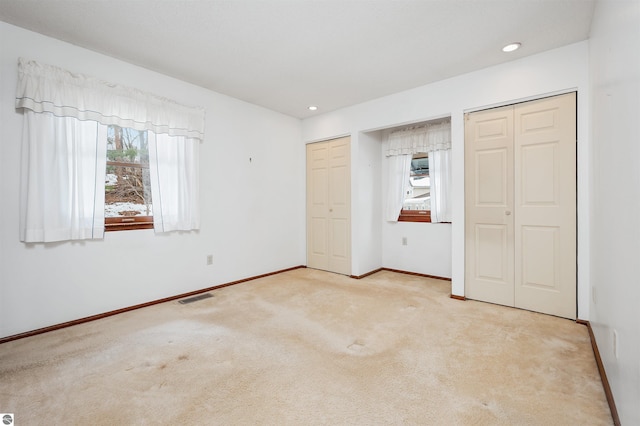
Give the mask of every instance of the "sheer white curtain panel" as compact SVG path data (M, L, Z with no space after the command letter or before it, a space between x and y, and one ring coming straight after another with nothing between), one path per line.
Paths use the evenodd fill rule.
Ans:
M451 222L451 172L451 149L443 150L429 152L430 171L431 181L431 219L432 223L445 222Z
M90 239L101 239L104 233L104 193L106 150L106 127L94 121L81 121L75 118L65 117L57 117L50 113L37 113L26 109L24 113L21 182L20 225L20 240L27 243Z
M385 217L387 221L393 222L397 222L401 211L409 184L409 176L411 165L412 155L408 154L401 154L388 157L388 170L386 208Z
M149 164L154 215L154 228L156 232L184 231L199 229L199 164L198 160L199 140L182 136L170 136L166 134L159 134L149 133Z

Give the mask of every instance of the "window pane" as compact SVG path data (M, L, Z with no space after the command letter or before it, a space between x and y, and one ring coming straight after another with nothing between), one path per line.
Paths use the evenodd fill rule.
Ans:
M403 205L403 209L408 210L430 210L431 205L430 198L430 186L429 163L428 154L424 153L414 154L412 159L410 175L408 176L409 184Z
M148 216L152 216L152 204L151 202L149 168L143 168L115 166L107 165L107 177L105 197L105 217L134 216L139 215Z
M113 126L109 126L107 137L107 157L105 191L105 217L152 216L152 204L150 186L148 147L147 132Z

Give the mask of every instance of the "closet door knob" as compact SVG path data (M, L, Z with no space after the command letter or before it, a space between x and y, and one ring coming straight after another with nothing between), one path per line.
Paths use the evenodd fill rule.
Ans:
M505 215L509 216L510 214L511 216L511 211L505 211Z

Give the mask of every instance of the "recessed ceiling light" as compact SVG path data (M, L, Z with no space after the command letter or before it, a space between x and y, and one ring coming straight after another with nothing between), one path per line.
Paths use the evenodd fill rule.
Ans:
M516 42L507 45L502 48L503 52L511 52L517 50L519 47L520 49L521 44L520 42Z
M312 111L316 111L318 108L317 106L311 105L312 106L308 106L308 110Z

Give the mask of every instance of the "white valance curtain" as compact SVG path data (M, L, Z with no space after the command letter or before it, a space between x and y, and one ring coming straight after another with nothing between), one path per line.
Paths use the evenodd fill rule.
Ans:
M439 123L422 125L395 131L389 134L385 155L388 157L398 155L412 155L418 153L426 153L443 150L447 150L451 149L451 129L449 121Z
M108 124L148 131L156 152L150 162L150 171L157 181L152 185L155 224L156 216L160 217L156 232L199 229L198 198L198 145L204 135L204 110L181 105L173 101L137 90L116 85L47 65L20 59L18 66L18 83L15 108L23 110L24 120L22 161L20 235L23 242L45 242L66 240L103 238L104 232L104 194L106 155L106 131Z
M431 219L433 223L451 221L451 199L450 195L451 179L451 131L450 120L438 123L422 125L395 131L389 134L386 144L385 151L388 161L388 191L386 205L386 221L396 222L401 211L407 188L412 155L419 153L428 153L429 159L431 190Z
M16 108L28 109L38 113L49 112L58 117L73 117L82 121L91 120L106 125L112 125L174 136L181 136L203 140L204 134L204 109L181 105L171 100L135 89L110 83L91 77L70 72L61 68L19 58L18 81L16 100Z

